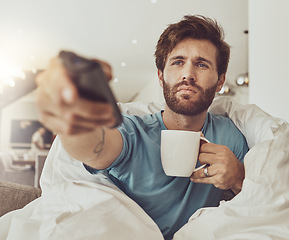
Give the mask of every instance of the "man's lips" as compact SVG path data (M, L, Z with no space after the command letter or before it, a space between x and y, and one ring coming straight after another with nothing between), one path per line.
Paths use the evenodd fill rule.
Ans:
M195 89L189 86L182 86L178 87L176 92L192 92L196 94L197 92Z

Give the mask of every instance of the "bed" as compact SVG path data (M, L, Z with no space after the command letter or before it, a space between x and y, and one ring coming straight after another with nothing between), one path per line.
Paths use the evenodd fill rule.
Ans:
M94 239L108 240L115 239L147 239L157 240L163 238L157 226L149 216L132 200L122 192L103 174L91 175L86 171L81 162L74 160L66 153L57 136L48 155L40 181L42 195L21 209L10 212L0 218L0 239L14 240L23 238L32 240L57 239L66 240L83 239L87 240ZM289 125L286 121L272 117L254 105L241 105L228 98L223 97L215 99L210 109L213 113L230 117L236 125L246 137L250 150L245 157L245 178L242 191L233 200L221 202L219 207L199 209L189 220L174 236L174 240L197 239L220 239L224 240L251 239L289 239L289 145ZM122 112L139 115L158 111L163 107L163 103L129 103L120 105Z

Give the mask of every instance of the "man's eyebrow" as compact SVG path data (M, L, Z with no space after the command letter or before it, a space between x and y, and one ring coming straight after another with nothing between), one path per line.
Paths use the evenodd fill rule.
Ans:
M169 58L169 61L177 60L178 59L183 59L181 60L185 59L185 57L180 55L176 56L173 56Z
M202 61L207 63L212 66L213 66L213 63L209 60L203 57L199 56L200 57L197 57L196 61ZM170 61L178 60L179 59L183 60L186 59L185 57L181 55L176 55L178 56L173 56L168 59Z

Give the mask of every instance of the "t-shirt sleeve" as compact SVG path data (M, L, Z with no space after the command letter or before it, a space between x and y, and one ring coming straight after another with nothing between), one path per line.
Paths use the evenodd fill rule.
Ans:
M130 163L129 164L129 159L134 159L135 157L138 153L138 151L136 150L141 143L141 138L138 137L140 129L139 129L138 125L138 121L136 116L130 116L124 115L123 122L118 128L118 130L121 134L123 142L123 147L121 152L117 159L106 169L109 171L113 169L119 172L123 170L121 169L126 169Z
M240 140L242 141L238 141L238 147L237 145L234 149L234 153L237 158L242 162L244 162L244 158L247 153L249 150L246 139L245 138L242 134L240 137Z
M247 153L249 150L246 139L244 136L231 120L229 120L230 122L230 131L232 143L233 145L231 150L239 160L239 161L244 162L244 158Z
M216 115L209 114L208 117L208 126L206 129L205 137L209 139L211 142L222 145L226 145L234 154L242 163L244 161L244 157L248 151L249 150L246 139L239 129L236 126L230 118Z

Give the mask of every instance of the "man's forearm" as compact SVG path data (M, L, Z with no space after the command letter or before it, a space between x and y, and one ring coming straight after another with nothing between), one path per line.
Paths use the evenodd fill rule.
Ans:
M115 129L98 128L94 131L77 135L59 135L64 148L72 158L76 159L92 167L99 169L103 169L109 166L117 157L120 153L122 149L122 138L119 132Z
M99 128L92 132L86 133L85 133L73 136L61 135L60 136L61 141L64 147L71 157L86 163L98 158L102 153L104 151L105 145L105 131L103 128Z

